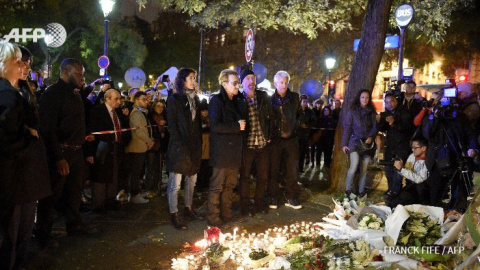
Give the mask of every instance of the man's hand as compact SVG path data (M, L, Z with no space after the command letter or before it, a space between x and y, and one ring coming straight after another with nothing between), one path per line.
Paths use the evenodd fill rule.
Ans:
M386 122L388 122L390 126L392 126L394 122L394 117L392 116L388 116L385 118Z
M394 162L394 166L397 170L401 170L403 167L403 161L401 160L395 160Z
M90 142L94 141L95 140L95 136L91 134L89 136L88 134L85 138L85 141Z
M37 138L38 140L39 136L38 131L36 129L28 128L30 135Z
M238 122L240 125L240 130L243 131L245 130L246 125L246 121L244 120L239 120Z
M155 144L154 141L151 141L151 142L147 144L147 149L150 150L154 145Z
M68 175L70 171L69 170L69 166L68 162L64 159L63 159L56 162L56 168L58 173L62 176L66 176Z
M90 157L86 157L86 161L90 164L94 164L94 157L92 156L88 156Z

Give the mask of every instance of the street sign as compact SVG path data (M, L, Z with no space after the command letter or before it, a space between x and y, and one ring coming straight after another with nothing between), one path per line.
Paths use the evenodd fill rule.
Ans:
M394 49L399 47L399 37L398 35L394 35L392 36L387 36L385 40L384 50L385 49ZM357 52L360 41L360 39L355 39L354 42L353 50Z
M412 68L407 68L403 69L403 79L406 81L413 81L414 73L414 69Z
M98 60L98 64L99 68L104 69L105 69L109 66L110 62L108 57L104 55L103 55L101 56L100 56Z
M246 61L249 62L252 60L255 44L255 40L254 36L253 29L250 28L247 33L245 45L245 53Z
M101 68L99 72L100 77L101 76L104 76L105 74L105 69L103 68Z
M414 14L414 10L412 6L408 4L403 4L396 9L395 14L395 18L398 26L401 28L407 27L409 23L410 23L412 19Z

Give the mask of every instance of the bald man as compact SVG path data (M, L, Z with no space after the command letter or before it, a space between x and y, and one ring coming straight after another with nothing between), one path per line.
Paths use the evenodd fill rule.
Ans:
M103 214L109 209L115 209L115 197L117 193L119 164L123 158L124 147L130 135L129 133L121 132L118 130L128 127L127 121L125 116L120 109L121 100L121 93L114 89L110 89L105 92L105 103L97 106L91 111L89 127L90 132L105 131L118 131L114 133L99 135L95 135L95 141L89 144L87 156L87 162L93 164L93 200L96 212Z

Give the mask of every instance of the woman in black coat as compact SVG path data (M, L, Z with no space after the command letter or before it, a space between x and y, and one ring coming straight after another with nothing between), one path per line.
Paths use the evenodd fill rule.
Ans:
M27 113L31 110L28 101L22 97L21 92L17 89L19 80L25 80L30 69L31 55L22 60L22 54L19 47L11 43L1 41L0 46L0 173L2 180L0 184L0 221L3 241L0 250L0 269L18 269L22 267L33 227L37 200L50 194L46 160L36 127L27 125L27 123L36 123L35 119L29 119L32 115Z
M184 194L185 204L185 215L190 218L195 219L199 218L193 210L192 205L195 183L196 185L197 174L200 168L201 160L202 135L201 130L201 118L199 106L199 99L195 92L196 71L192 69L183 68L178 71L174 85L176 93L170 96L167 101L167 120L169 127L170 138L167 153L168 158L167 165L167 169L169 173L167 193L171 217L171 221L175 228L181 230L186 230L187 228L180 219L178 213L178 192L181 186L182 176L185 176L185 190Z
M233 191L238 181L238 175L242 159L242 151L244 138L245 120L248 115L248 111L247 104L243 95L238 91L240 84L237 72L229 69L221 71L219 78L220 88L220 93L213 96L210 102L209 114L210 122L210 164L213 168L213 173L210 182L210 186L208 198L208 216L207 218L209 225L215 226L220 225L222 221L227 222L231 220L233 216L231 207L233 196Z

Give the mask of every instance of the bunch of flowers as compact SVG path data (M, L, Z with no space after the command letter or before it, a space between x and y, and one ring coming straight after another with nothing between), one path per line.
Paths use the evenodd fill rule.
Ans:
M423 214L413 212L415 213L410 213L410 217L404 223L400 232L398 244L406 246L421 246L432 245L442 236L440 224L435 220L431 219L428 215Z
M383 220L375 214L370 213L366 213L360 220L358 228L362 230L372 229L375 230L383 230L385 224Z
M263 249L257 249L259 250L254 250L249 254L249 258L252 260L259 260L269 255L268 252Z
M205 230L205 239L209 242L218 242L220 237L221 231L218 227L212 227Z
M227 247L223 246L222 245L218 243L213 243L206 251L206 255L207 261L211 262L212 266L217 267L222 264L229 258L231 254L231 250Z
M362 240L358 240L354 242L349 244L349 247L351 251L351 256L354 265L360 265L365 267L369 265L372 261L382 261L383 259L377 249L370 249L369 245L366 241Z

